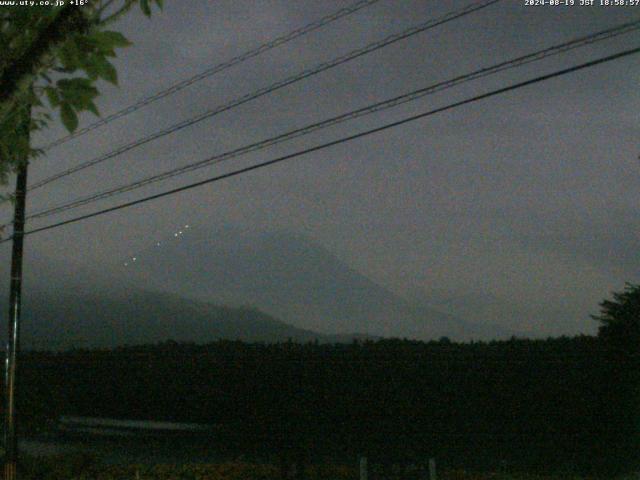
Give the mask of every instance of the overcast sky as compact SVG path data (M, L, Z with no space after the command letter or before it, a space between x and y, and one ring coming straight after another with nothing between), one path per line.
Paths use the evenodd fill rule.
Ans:
M505 299L517 306L564 309L574 314L566 326L537 325L547 332L594 332L594 322L588 318L603 298L629 281L639 282L640 256L637 209L640 204L640 129L639 56L633 56L476 103L255 172L27 238L27 256L72 262L97 271L111 268L184 222L201 227L229 225L286 230L307 236L374 281L405 297L438 301L470 294ZM398 43L163 138L32 193L28 208L33 211L200 159L529 52L640 17L640 7L524 6L524 0L505 0L483 10ZM347 5L348 1L166 0L165 10L148 19L136 11L115 26L135 43L117 58L120 88L101 84L100 112L106 114ZM197 84L129 116L59 147L32 165L29 179L33 182L130 141L429 18L463 7L468 1L380 0L377 4ZM459 87L254 154L31 224L35 227L180 185L366 129L504 85L639 45L638 32ZM37 136L33 143L42 145L64 133L58 122L50 130ZM1 250L5 264L10 257L6 243ZM95 121L88 113L80 124Z

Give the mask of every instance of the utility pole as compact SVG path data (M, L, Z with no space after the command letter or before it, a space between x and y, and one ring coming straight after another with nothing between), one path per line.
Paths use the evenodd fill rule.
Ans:
M22 268L27 180L28 156L26 152L23 158L18 159L19 163L16 181L12 249L8 330L6 349L5 378L5 416L4 433L5 453L4 480L17 480L17 467L18 447L16 425L16 376L19 347L19 334L21 310ZM17 126L29 140L31 116L31 106L27 105L25 111L23 123Z

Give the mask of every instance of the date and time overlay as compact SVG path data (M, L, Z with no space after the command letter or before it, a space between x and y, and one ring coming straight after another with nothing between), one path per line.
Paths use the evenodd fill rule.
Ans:
M640 0L518 0L526 7L542 6L549 7L597 7L640 7ZM11 0L7 1L0 1L0 5L11 6L53 6L57 7L69 5L83 6L89 4L91 0Z
M629 7L640 6L640 0L523 0L525 6L535 6L558 7L580 6L585 7L601 6L618 7Z

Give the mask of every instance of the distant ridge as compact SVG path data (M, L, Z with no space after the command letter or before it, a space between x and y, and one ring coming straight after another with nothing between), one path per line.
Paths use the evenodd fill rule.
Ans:
M251 305L291 325L329 335L358 333L375 337L395 337L425 340L439 339L444 336L457 340L509 338L514 332L491 324L470 322L428 306L409 302L350 267L326 249L303 236L282 231L260 231L231 227L213 228L193 227L180 238L164 241L161 248L152 247L142 252L135 267L131 272L132 277L148 283L155 289L176 292L186 297L228 305Z
M290 341L301 343L313 341L325 343L351 342L354 337L347 335L331 336L304 329L294 327L256 309L226 307L182 298L172 294L138 291L129 293L127 297L78 294L70 292L54 295L31 291L24 304L22 339L26 348L60 349L77 348L109 348L117 346L157 343L169 340L202 343L223 339L271 343ZM0 308L7 310L6 300L2 300Z
M280 231L257 231L228 228L209 229L194 227L179 238L162 239L162 248L153 247L137 253L137 263L124 267L124 258L109 269L102 266L91 271L67 261L63 264L32 255L26 265L22 337L25 348L42 345L48 348L97 347L156 343L169 340L202 343L225 338L254 342L278 342L282 341L336 343L351 342L355 339L402 338L430 341L445 337L458 341L509 338L514 332L482 322L469 322L421 303L407 301L348 266L329 251L302 236ZM7 311L6 298L0 295L0 311ZM0 285L8 280L7 272L1 272ZM7 334L0 329L0 338Z

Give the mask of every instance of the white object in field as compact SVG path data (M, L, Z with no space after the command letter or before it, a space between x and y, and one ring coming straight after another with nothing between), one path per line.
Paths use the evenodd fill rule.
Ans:
M367 462L367 457L362 456L364 457L360 457L360 466L359 464L360 470L360 475L359 479L362 480L367 480L368 475Z

